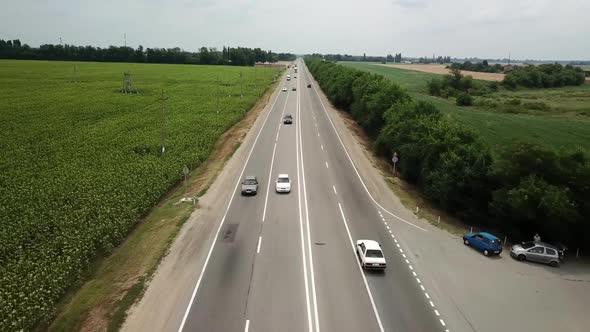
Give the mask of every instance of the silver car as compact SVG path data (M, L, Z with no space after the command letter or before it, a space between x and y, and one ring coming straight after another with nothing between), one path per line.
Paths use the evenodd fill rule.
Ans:
M256 177L254 176L246 176L243 182L242 181L241 191L242 195L255 195L257 194L258 186L258 182Z
M553 267L559 266L560 262L560 257L558 249L554 246L546 243L540 242L536 243L534 242L523 242L522 244L512 245L510 255L520 261L524 261L526 260L544 263L548 264Z

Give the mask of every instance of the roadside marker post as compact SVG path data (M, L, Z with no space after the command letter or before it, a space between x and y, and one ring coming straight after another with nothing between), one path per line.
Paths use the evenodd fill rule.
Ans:
M184 165L182 172L184 177L184 181L185 191L186 192L187 181L187 177L189 173L189 169L187 165Z
M391 159L393 163L393 172L395 175L396 169L396 164L399 160L399 159L396 152L394 152L393 155L392 159Z

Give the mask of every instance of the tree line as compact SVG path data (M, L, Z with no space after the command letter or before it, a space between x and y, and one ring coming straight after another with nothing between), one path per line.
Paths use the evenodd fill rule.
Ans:
M306 55L309 57L316 57L324 59L327 61L331 61L335 62L342 61L351 61L374 62L379 62L383 63L388 62L393 62L402 63L402 53L396 53L395 56L390 54L386 56L368 56L365 54L357 56L346 54L321 54L315 53L310 55Z
M296 55L289 53L275 53L258 48L234 47L224 47L221 51L215 48L201 47L198 52L188 52L177 47L173 48L145 48L140 45L135 49L124 46L110 46L105 48L86 46L44 44L37 48L31 47L26 44L22 44L20 40L0 40L0 58L9 59L50 60L81 61L116 62L159 63L184 64L231 65L244 66L250 66L257 62L295 61Z
M540 233L545 239L583 248L590 248L590 222L587 218L590 214L590 152L578 147L556 150L543 146L517 142L505 147L498 153L492 153L490 146L474 131L449 120L433 104L413 100L406 90L382 76L361 71L316 58L305 58L307 66L333 104L342 110L348 112L370 137L375 151L389 160L393 152L397 152L399 156L398 168L402 177L419 188L429 200L450 213L471 223L504 233L514 241L531 240L533 233Z
M480 72L497 73L502 73L505 67L500 64L495 64L490 66L487 60L483 60L482 62L473 63L469 61L466 61L462 63L452 63L448 68L452 69L456 69L470 71Z
M582 68L569 65L564 66L556 63L557 64L548 64L521 66L515 68L507 73L502 84L508 88L515 88L521 86L531 88L547 88L567 86L575 86L585 84L585 74Z

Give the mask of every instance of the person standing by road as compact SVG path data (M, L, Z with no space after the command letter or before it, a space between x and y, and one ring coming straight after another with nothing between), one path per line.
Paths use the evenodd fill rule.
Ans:
M541 238L537 232L534 236L534 242L535 244L539 244L541 242Z

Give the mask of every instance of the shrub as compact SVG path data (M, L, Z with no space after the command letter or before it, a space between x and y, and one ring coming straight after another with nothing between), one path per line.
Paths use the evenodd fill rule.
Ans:
M497 92L499 88L499 83L495 81L491 81L487 83L488 88L492 91L495 92Z
M523 106L527 108L527 109L543 111L549 111L551 110L550 106L543 102L527 102L523 103Z
M456 105L461 106L472 106L473 104L473 97L466 93L459 93L456 99Z
M427 87L430 95L436 96L440 96L441 94L442 84L441 80L433 78L427 82Z

